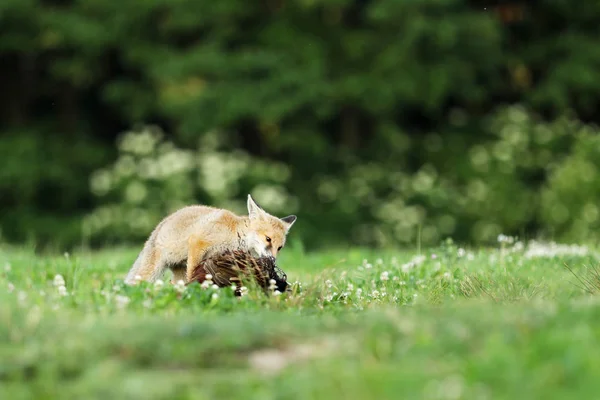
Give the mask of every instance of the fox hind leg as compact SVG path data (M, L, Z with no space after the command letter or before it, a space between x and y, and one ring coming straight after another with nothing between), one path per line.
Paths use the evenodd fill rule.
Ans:
M135 279L135 276L139 276L142 281L154 282L163 275L166 269L166 265L159 252L156 248L145 251L145 252L136 263L139 262L139 264L132 279Z

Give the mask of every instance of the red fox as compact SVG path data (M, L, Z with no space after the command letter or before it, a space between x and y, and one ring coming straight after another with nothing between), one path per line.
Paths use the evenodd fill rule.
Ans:
M203 205L187 206L171 214L162 220L151 233L145 244L126 277L125 282L131 284L138 280L154 282L169 268L173 273L173 283L182 280L187 283L191 278L194 268L202 258L210 252L215 253L229 249L240 249L249 251L258 256L276 256L285 244L287 234L297 218L294 214L280 219L267 213L248 195L247 202L248 216L239 216L227 210Z

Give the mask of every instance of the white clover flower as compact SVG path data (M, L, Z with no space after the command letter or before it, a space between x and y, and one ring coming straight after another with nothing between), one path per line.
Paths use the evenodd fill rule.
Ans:
M497 241L500 243L512 244L515 240L515 238L503 234L499 234L501 235L498 235Z
M372 297L376 299L380 296L380 292L377 290L373 290L371 294Z
M201 283L201 288L203 289L207 289L211 286L212 282L213 281L207 280L206 280Z
M443 275L444 278L448 279L452 277L452 276L450 272L445 272Z
M61 297L68 296L68 293L65 286L59 286L58 288L58 292Z
M466 252L463 248L459 248L457 251L457 255L460 259L461 258L466 254Z
M141 282L142 278L140 275L135 275L134 280L134 284L137 284Z
M332 286L333 285L331 280L327 280L326 279L325 284L327 288L331 288Z
M206 274L205 279L211 281L213 276L211 275L213 274Z
M409 262L402 265L401 268L402 272L407 273L412 269L418 266L423 263L426 259L426 256L422 255L418 255L414 257Z
M129 303L130 301L129 297L122 295L118 295L115 297L117 308L122 309L126 307Z
M282 294L281 293L279 290L275 290L273 293L274 296L278 296Z
M398 281L399 279L399 277L397 276L393 276L392 279L394 281Z
M213 293L211 297L212 300L217 300L219 297L218 293Z
M379 265L383 265L383 260L381 258L377 258L379 259L376 259L376 265L381 266Z
M218 290L219 288L219 286L215 284L214 284L210 287L214 290Z
M64 286L65 285L65 281L62 275L58 274L54 277L53 284L56 287Z
M380 280L384 281L388 281L389 279L389 275L388 271L383 271L380 276Z
M532 241L529 244L525 253L525 258L531 259L532 258L553 258L559 256L564 256L568 255L577 256L584 256L590 253L587 246L570 245L562 244L558 244L554 242L547 243L543 243Z
M114 292L118 292L120 291L120 287L117 285L113 285L113 290Z
M366 270L367 269L370 269L374 266L372 264L368 263L365 265Z
M431 259L436 259L437 257L437 255L435 254L431 254Z
M354 288L353 284L349 283L347 287L347 291L350 292L351 292L355 289Z
M240 286L240 292L241 296L242 296L248 293L248 288L246 286L242 286L241 288Z
M156 289L160 289L164 287L164 283L161 279L157 279L154 283L154 288Z
M25 305L24 304L27 299L27 293L24 291L19 291L17 297L18 300L21 305Z
M274 279L270 279L269 282L269 290L274 291L276 288L276 281Z
M14 283L13 285L10 281L8 284L8 292L11 293L13 292L15 288Z
M184 281L182 280L178 280L175 285L175 290L179 292L179 293L183 293L186 289L186 286Z

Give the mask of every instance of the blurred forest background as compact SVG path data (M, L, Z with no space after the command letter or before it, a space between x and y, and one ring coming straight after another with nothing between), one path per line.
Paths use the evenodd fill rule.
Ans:
M65 247L81 244L141 243L164 214L189 203L207 203L245 212L246 193L252 193L260 204L275 215L299 214L293 236L310 248L350 244L384 246L421 243L436 244L445 237L472 243L493 242L499 234L542 235L566 241L596 238L600 232L600 138L596 124L600 119L600 2L593 0L486 1L428 0L5 0L0 2L0 200L2 240L13 242L33 241Z

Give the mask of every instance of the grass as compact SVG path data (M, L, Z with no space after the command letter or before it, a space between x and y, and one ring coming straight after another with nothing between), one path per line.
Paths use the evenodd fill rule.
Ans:
M118 249L58 256L37 255L31 250L0 247L0 399L207 399L230 398L257 399L390 399L409 398L438 399L595 398L600 390L600 357L600 302L596 294L600 281L596 266L600 258L594 249L504 242L499 249L461 249L449 242L438 248L417 252L352 250L305 254L298 249L285 249L278 262L291 280L301 282L293 294L266 297L253 289L243 298L235 298L230 289L204 289L196 284L183 289L166 283L162 288L148 283L133 288L121 283L138 249Z

